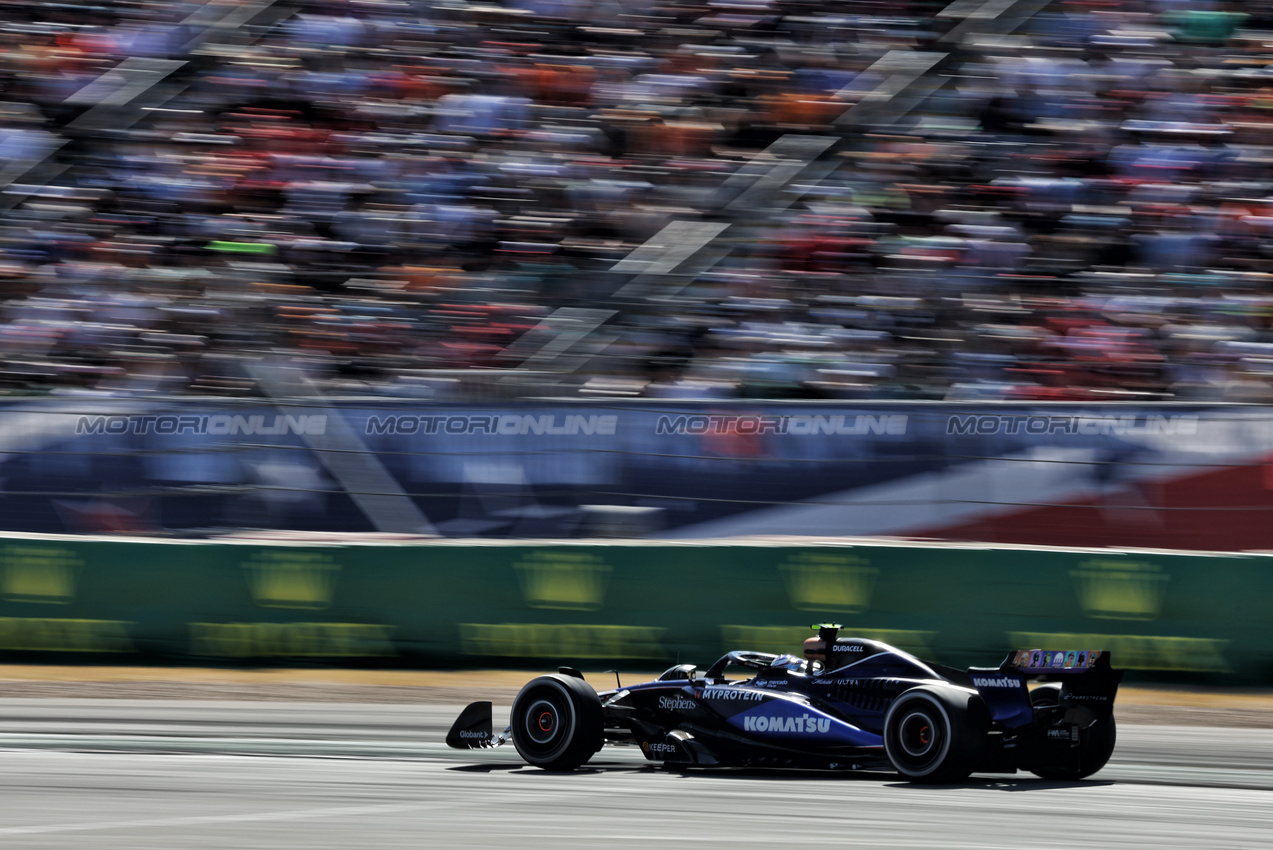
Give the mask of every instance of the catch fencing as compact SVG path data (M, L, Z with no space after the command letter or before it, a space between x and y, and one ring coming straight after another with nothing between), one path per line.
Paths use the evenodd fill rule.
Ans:
M1273 454L1273 409L1254 406L1169 406L794 402L529 402L442 404L407 401L124 400L40 398L9 401L0 407L0 472L4 502L0 530L48 533L132 533L176 537L205 537L243 528L428 534L454 538L564 538L616 536L698 539L761 534L815 538L877 536L1031 544L1226 550L1273 549L1273 487L1265 463Z

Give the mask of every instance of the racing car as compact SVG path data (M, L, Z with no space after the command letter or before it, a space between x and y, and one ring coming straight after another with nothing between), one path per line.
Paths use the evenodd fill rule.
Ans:
M527 763L551 771L575 770L608 744L638 746L647 760L675 767L768 767L838 770L894 770L910 782L958 782L974 772L1013 773L1021 769L1049 779L1082 779L1101 769L1110 758L1117 737L1112 707L1123 672L1113 669L1108 651L1075 649L1014 651L997 667L958 669L927 662L878 640L839 636L839 624L821 624L804 646L804 656L732 650L702 672L693 664L676 664L654 680L597 692L571 667L529 681L514 700L507 730L493 734L491 701L467 705L448 732L447 744L458 749L484 749L512 742Z

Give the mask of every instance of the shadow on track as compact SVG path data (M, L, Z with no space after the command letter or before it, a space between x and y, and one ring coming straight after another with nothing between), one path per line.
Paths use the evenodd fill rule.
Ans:
M1117 784L1112 780L1089 779L1079 780L1048 780L1029 775L972 777L961 782L929 785L898 780L896 774L885 771L860 770L842 772L773 768L701 768L653 764L592 764L587 767L565 772L544 771L524 763L501 762L497 763L479 763L451 766L445 770L468 773L489 773L523 771L557 777L615 774L663 774L682 779L736 779L756 781L805 781L816 780L840 782L868 781L881 782L887 787L907 788L920 792L927 790L978 789L1017 792L1045 791L1072 788L1096 788Z

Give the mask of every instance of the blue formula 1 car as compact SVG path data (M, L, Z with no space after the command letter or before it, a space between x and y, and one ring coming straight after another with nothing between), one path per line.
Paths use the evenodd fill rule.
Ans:
M805 643L805 657L746 651L729 652L703 673L690 663L674 666L653 681L596 692L576 670L568 668L530 680L513 701L510 725L501 736L493 734L491 702L469 704L450 730L446 743L458 749L480 749L512 742L526 762L550 770L571 770L585 763L606 744L637 745L648 760L681 767L743 766L841 770L894 770L914 782L952 782L976 772L1012 773L1023 769L1049 779L1080 779L1102 769L1113 751L1116 733L1112 707L1123 672L1112 669L1108 652L1088 650L1020 650L996 667L961 670L928 663L877 640L839 637L837 625L824 625ZM730 677L740 669L750 674L747 678ZM1030 680L1051 680L1028 689Z

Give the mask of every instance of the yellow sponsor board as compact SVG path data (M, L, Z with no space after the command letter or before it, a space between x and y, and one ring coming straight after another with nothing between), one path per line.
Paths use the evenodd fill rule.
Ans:
M1010 646L1015 648L1084 649L1109 651L1111 664L1118 669L1189 672L1223 672L1231 669L1222 653L1230 641L1216 639L1162 636L1013 632L1008 634Z
M75 598L75 571L83 563L68 550L55 547L44 547L11 545L0 548L0 595L5 601L50 604L68 604Z
M28 618L0 617L0 650L102 653L130 653L136 651L130 636L131 622L108 620L55 618Z
M803 650L803 641L814 634L809 627L725 625L721 627L723 649L727 651L734 650L750 650L767 652L800 654ZM876 640L886 643L922 658L932 657L931 642L937 632L923 631L847 627L841 629L840 634L846 637L855 637Z
M242 565L253 597L259 607L311 610L321 610L330 607L340 566L324 553L279 549L262 551Z
M1069 574L1075 581L1079 601L1086 615L1097 619L1152 620L1159 616L1163 599L1170 578L1157 564L1116 559L1093 559L1082 563Z
M360 657L397 655L391 638L394 626L377 624L307 622L288 623L189 623L191 654L202 656L232 658L275 657Z
M591 553L551 549L532 552L514 565L528 606L533 608L590 611L602 608L612 568L601 558Z
M834 552L800 552L787 559L779 568L783 575L793 607L799 610L857 613L867 610L870 605L878 569L869 566L864 559L846 553Z
M661 642L666 629L636 626L551 624L459 624L461 653L469 655L516 658L589 658L654 660L668 658L668 653Z

